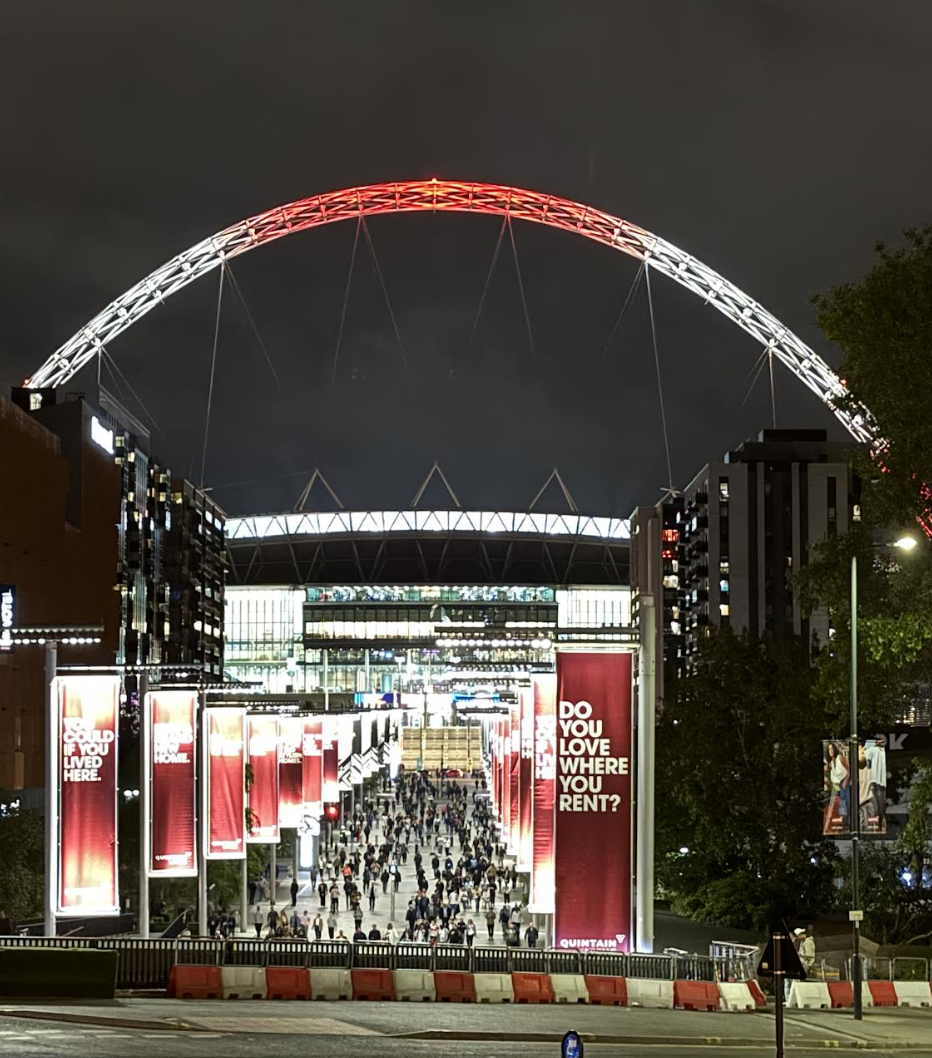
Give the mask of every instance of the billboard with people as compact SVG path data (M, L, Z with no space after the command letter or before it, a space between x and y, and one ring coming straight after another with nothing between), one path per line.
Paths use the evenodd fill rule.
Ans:
M886 819L886 737L879 735L859 741L856 767L852 767L850 745L847 740L824 740L822 747L823 771L823 834L827 836L847 836L852 832L854 811L859 813L859 830L862 835L885 835L887 830Z

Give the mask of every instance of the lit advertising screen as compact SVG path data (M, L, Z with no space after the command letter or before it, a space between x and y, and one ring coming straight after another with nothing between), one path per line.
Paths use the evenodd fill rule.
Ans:
M534 757L532 827L533 835L533 855L530 910L535 913L552 914L554 910L554 793L556 770L556 674L542 674L533 676Z
M58 838L58 861L57 914L64 916L115 914L119 912L117 842L118 733L120 680L118 676L75 675L57 678L58 726L57 752Z
M183 877L197 875L196 846L196 744L197 698L192 691L158 691L146 695L144 705L144 723L148 724L149 738L148 761L150 792L150 852L148 872L151 877Z
M248 732L248 758L251 774L248 798L250 813L250 827L247 832L247 843L279 843L279 762L278 758L279 740L278 717L266 714L255 714L247 716Z
M205 710L205 720L207 731L207 782L206 855L208 859L242 859L245 855L245 770L246 714L243 708L215 707Z
M628 952L631 942L631 839L632 835L631 756L632 728L632 662L630 653L557 651L557 730L555 838L555 901L554 934L556 948ZM580 868L584 864L586 875L599 879L599 898L594 900L588 886L580 884Z
M283 829L294 829L300 825L303 814L303 717L281 717L279 723L279 826Z

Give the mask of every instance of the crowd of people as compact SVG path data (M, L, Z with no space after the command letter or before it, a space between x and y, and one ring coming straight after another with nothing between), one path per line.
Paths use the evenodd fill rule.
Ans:
M471 788L455 779L439 777L434 782L426 771L399 775L389 795L359 804L311 873L311 884L317 895L317 906L310 910L297 908L298 882L292 879L290 908L276 909L273 895L266 909L257 901L249 912L258 938L407 942L474 945L481 930L485 930L491 944L499 931L505 944L536 946L539 935L518 895L519 874L513 865L505 863L506 849L497 839L483 778ZM399 920L382 928L372 920L381 897L399 893L403 866L410 862L416 879L416 892L396 913ZM232 916L214 915L210 921L211 935L224 935L236 925ZM354 926L349 936L339 925L340 912L351 913Z

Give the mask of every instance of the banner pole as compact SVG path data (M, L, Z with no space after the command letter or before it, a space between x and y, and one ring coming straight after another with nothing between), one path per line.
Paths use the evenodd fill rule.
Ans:
M655 755L656 640L654 596L650 593L640 594L640 639L637 726L636 899L636 951L646 953L653 953L654 927L654 901Z
M56 934L58 834L57 791L58 777L58 731L56 673L58 641L46 640L45 647L46 720L45 759L45 853L44 872L45 876L44 935L53 938Z
M240 932L247 933L248 913L248 845L247 847L247 854L242 863L241 891L240 908Z
M140 673L137 683L138 699L141 718L140 733L140 786L139 809L139 887L138 932L141 938L148 939L150 935L149 884L150 846L150 818L151 808L150 801L151 717L147 701L148 689L148 674Z
M202 937L207 937L207 844L209 840L208 825L208 808L209 786L208 771L209 751L208 742L209 734L206 715L206 689L202 687L199 692L200 716L199 720L200 736L200 806L201 818L199 830L198 855L198 934Z

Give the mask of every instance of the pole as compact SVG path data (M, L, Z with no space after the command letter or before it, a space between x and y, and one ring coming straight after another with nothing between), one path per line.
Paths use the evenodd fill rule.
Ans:
M249 906L248 895L248 845L247 847L247 855L242 861L241 883L240 906L240 932L246 933L248 928L248 910Z
M45 790L44 931L46 937L56 936L58 833L57 790L58 748L57 689L55 685L57 670L57 641L47 640L45 644L46 723L45 740Z
M274 843L270 845L270 899L273 906L277 903L276 899L277 895L277 847ZM296 832L296 843L300 840L300 836Z
M139 905L137 930L141 938L148 939L150 935L149 883L150 845L150 784L151 722L149 712L146 706L146 699L148 692L148 675L142 672L137 679L138 699L141 719L140 730L140 779L139 816Z
M207 851L209 839L208 828L208 769L209 755L208 738L209 734L206 718L206 689L202 688L199 694L200 710L200 767L199 771L201 824L199 828L198 863L198 934L202 937L207 937Z
M324 701L324 710L329 712L329 651L325 647L322 652L322 674Z
M849 817L852 821L851 832L852 848L851 857L852 911L859 910L859 851L860 829L860 792L859 769L857 663L858 636L857 615L858 584L856 555L851 556L851 618L850 709L849 782ZM860 942L860 922L853 921L853 934L852 983L853 987L854 1020L862 1020L862 1012Z
M772 935L774 954L773 964L775 1003L775 1014L776 1058L784 1058L784 980L785 972L782 966L782 945L785 938L783 933L779 930L775 930Z
M655 809L654 791L655 755L656 637L654 595L648 593L640 595L640 643L638 705L637 759L636 936L636 951L648 953L653 952L654 928L654 843Z

